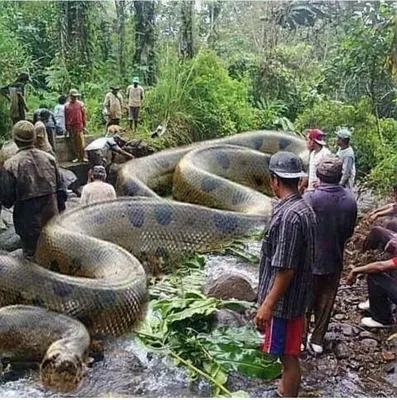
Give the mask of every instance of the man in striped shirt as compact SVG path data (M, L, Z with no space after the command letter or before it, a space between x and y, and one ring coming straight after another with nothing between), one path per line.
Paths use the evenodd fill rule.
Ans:
M314 238L316 222L316 217L314 211L302 198L298 190L299 179L305 175L302 171L301 160L291 152L279 152L272 156L269 165L271 180L271 186L274 193L281 201L274 208L273 215L267 235L262 244L258 293L259 307L256 317L256 323L258 327L265 335L262 348L265 352L280 357L283 367L282 379L276 394L280 397L297 397L301 378L299 359L300 349L303 334L304 318L309 299L310 287L312 279L312 264L314 260Z

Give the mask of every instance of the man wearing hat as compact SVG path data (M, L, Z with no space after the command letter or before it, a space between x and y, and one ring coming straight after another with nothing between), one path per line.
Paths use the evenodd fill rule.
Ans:
M95 165L92 170L91 177L93 181L87 184L83 188L82 193L80 201L80 205L86 205L98 202L109 200L116 199L116 194L115 190L113 186L105 182L106 178L106 171L104 167L99 165Z
M134 121L134 130L136 131L139 121L139 117L142 100L144 99L144 89L139 84L139 78L134 76L132 85L128 86L127 91L129 111L129 117L128 115L130 125L130 129L132 129L132 124Z
M34 255L38 239L43 227L54 215L58 214L59 207L56 193L64 190L61 177L56 165L55 157L34 147L35 135L34 125L27 121L18 121L13 128L13 138L19 149L18 153L6 161L0 172L0 202L7 208L14 206L13 215L15 231L21 238L24 255L30 257Z
M323 157L317 166L317 175L321 184L313 191L306 191L304 198L311 206L316 214L318 222L315 233L315 260L313 266L313 285L311 306L308 315L308 324L313 311L315 317L313 333L308 337L308 348L316 354L321 354L323 350L323 342L331 316L343 266L343 257L345 244L353 234L357 217L357 204L352 192L339 184L342 174L342 161L336 157Z
M262 253L260 264L258 295L259 308L255 319L258 327L264 334L263 351L279 357L283 365L283 375L278 390L274 395L280 397L297 397L299 389L301 377L299 357L304 325L304 318L309 299L309 291L312 279L312 265L314 258L314 240L316 217L312 209L302 198L298 190L299 179L303 176L301 160L294 154L289 152L279 152L271 157L269 165L271 187L275 195L281 201L274 207L273 214L267 234L262 244Z
M343 170L341 179L340 184L350 189L353 189L354 182L356 173L355 160L355 155L353 150L350 145L351 131L346 128L341 128L336 132L337 138L337 144L339 147L337 154L342 161L343 165Z
M122 95L119 93L120 87L117 85L110 86L111 91L106 94L104 101L104 113L107 118L106 131L109 126L114 125L119 125L122 114L122 110L123 100Z
M71 89L69 93L69 100L65 106L65 119L66 129L69 134L75 159L74 158L73 162L81 162L86 161L85 157L84 146L84 131L86 123L86 114L85 110L84 103L77 99L81 94L75 89Z
M307 186L307 190L313 190L318 184L318 179L316 175L316 171L317 165L322 158L331 154L329 150L326 146L325 137L325 133L318 129L311 129L308 133L306 138L307 142L307 146L310 152L309 160L308 179L306 184Z

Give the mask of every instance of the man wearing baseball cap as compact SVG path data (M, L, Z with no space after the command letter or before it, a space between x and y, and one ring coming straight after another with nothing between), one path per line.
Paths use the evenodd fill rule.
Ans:
M128 116L130 124L130 129L132 129L132 124L134 121L134 130L136 131L139 121L139 117L142 100L144 99L144 89L139 84L139 77L134 77L132 85L128 86L127 91L128 102L129 108L129 114Z
M313 191L307 191L303 197L311 206L316 214L318 223L316 227L315 244L315 260L312 268L313 274L313 283L311 307L308 316L308 323L313 312L314 314L314 327L313 332L308 339L309 350L317 354L322 354L324 337L327 331L342 271L344 248L347 241L353 234L357 217L357 204L352 192L339 184L342 174L342 161L336 157L323 157L317 166L317 175L321 184Z
M336 134L337 136L337 144L339 147L337 154L341 160L343 164L343 170L341 179L340 184L347 188L352 189L354 184L356 172L355 161L355 155L353 150L350 145L351 131L345 127L338 130Z
M294 154L289 152L279 152L271 157L269 167L271 182L271 188L280 201L274 208L272 218L267 235L262 244L262 255L260 263L258 294L258 302L259 306L255 320L258 327L264 334L264 340L262 350L280 358L283 365L283 375L278 390L274 395L280 397L298 397L301 376L299 358L304 326L304 318L309 299L309 291L312 279L312 265L314 258L314 239L316 220L315 214L311 207L303 200L298 190L299 179L303 176L301 160Z
M322 158L331 154L329 150L326 146L325 137L325 133L318 129L311 129L308 133L306 138L307 142L307 146L310 152L308 173L307 190L313 190L319 183L316 173L316 169L319 162Z

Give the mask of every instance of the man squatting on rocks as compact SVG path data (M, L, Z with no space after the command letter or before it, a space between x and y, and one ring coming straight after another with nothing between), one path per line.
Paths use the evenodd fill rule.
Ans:
M312 266L314 259L314 241L316 218L314 211L302 198L298 190L299 179L304 176L300 159L291 152L279 152L271 157L269 167L272 191L281 201L275 206L267 235L262 244L262 253L260 264L258 295L258 302L259 306L255 320L258 327L265 335L262 350L268 353L280 357L283 368L282 378L276 396L297 397L301 379L299 357L304 327L304 322L312 276Z
M343 163L340 159L333 157L323 157L317 166L317 174L320 184L314 191L306 191L303 197L311 206L316 214L317 222L315 233L315 257L312 269L313 277L312 297L309 308L307 322L309 327L311 314L314 313L314 328L312 334L308 336L308 348L316 354L321 354L323 350L323 342L328 326L333 308L343 268L343 257L345 244L353 234L357 217L357 204L352 191L343 187L340 183L342 176Z
M7 208L14 206L13 215L15 230L21 239L24 255L29 258L34 255L41 230L50 219L64 209L64 203L66 192L60 197L58 192L65 192L62 181L54 156L33 146L36 139L34 125L27 121L19 121L14 126L12 132L14 140L19 149L18 153L6 161L0 171L0 202Z

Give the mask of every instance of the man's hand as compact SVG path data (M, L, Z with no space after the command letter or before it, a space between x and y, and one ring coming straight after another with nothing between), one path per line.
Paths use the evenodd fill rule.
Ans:
M349 274L346 281L348 283L346 284L352 285L356 282L357 276L357 272L356 274L354 267L349 273Z
M258 311L255 318L255 322L258 328L262 331L263 331L265 327L267 322L271 319L273 311L274 310L265 303L267 302L263 302Z
M378 214L376 212L375 214L369 215L368 220L371 224L372 223L378 218Z

